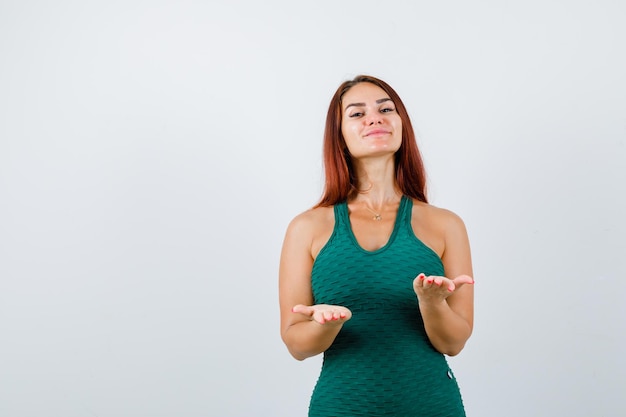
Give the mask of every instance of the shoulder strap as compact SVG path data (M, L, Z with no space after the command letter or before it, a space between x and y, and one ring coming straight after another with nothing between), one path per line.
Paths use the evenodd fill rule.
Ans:
M336 230L340 226L344 226L347 224L348 216L347 202L345 200L344 202L338 203L334 205L335 227Z
M412 217L412 212L413 202L411 198L405 195L403 195L401 199L398 215L400 218L402 225L406 225L410 226L411 221Z

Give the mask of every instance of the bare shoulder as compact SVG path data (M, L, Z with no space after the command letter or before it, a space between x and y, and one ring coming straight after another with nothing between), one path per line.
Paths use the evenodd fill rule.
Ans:
M304 232L311 232L328 223L334 223L333 207L317 207L304 211L293 218L289 224L288 229L297 233Z
M451 210L439 207L419 201L414 201L414 214L416 214L418 219L422 219L435 227L441 231L452 231L458 229L465 230L465 225L461 217Z
M414 200L411 225L417 237L421 240L441 257L442 257L452 242L466 239L466 231L464 223L460 216L450 210L419 201Z
M325 242L329 239L334 227L334 211L333 207L317 207L305 211L299 214L291 220L287 229L286 240L302 245L306 245L314 258Z

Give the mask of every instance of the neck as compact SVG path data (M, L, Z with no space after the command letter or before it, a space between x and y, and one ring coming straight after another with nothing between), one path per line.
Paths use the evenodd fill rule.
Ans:
M355 162L355 168L358 180L359 189L359 193L355 196L355 200L364 202L373 208L380 208L386 204L399 201L401 193L396 184L395 177L395 165L393 156L389 157L391 158L359 160Z

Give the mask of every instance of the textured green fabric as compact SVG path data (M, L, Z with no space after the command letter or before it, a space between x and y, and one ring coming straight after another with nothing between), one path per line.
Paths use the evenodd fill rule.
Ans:
M416 237L411 227L412 200L404 196L401 201L391 237L385 246L375 251L367 251L360 247L351 229L346 202L334 207L335 223L333 234L316 259L312 271L312 287L315 304L329 304L347 306L354 315L345 323L332 345L325 353L321 372L310 401L309 417L399 416L462 417L465 413L457 383L444 356L435 350L427 338L412 284L414 278L422 272L428 275L444 275L443 266L439 257Z

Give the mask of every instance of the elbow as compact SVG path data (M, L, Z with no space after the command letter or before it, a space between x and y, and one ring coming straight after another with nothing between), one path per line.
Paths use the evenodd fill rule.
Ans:
M450 357L457 356L463 350L472 332L472 328L469 328L465 336L456 338L452 338L441 344L441 349L437 349L442 353Z
M302 350L298 348L297 344L293 341L288 340L288 339L284 333L281 336L281 337L288 351L293 358L299 361L302 361L313 355L308 355Z
M307 353L293 348L293 346L286 345L289 352L292 357L298 361L302 361L314 355L308 354Z
M443 352L445 355L452 357L456 356L463 350L463 346L456 348L451 348Z
M454 343L442 344L435 346L436 350L445 355L450 357L457 356L463 349L465 345L465 341L461 343Z
M309 357L305 355L295 351L289 350L290 353L292 357L298 361L303 361Z
M310 350L306 346L299 343L295 343L285 343L289 352L293 358L299 361L302 361L310 357L314 356L318 354L318 352Z

